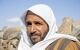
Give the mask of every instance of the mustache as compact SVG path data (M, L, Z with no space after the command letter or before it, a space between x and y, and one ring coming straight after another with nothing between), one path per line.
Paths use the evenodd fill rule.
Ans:
M34 35L40 36L40 34L38 33L32 32L34 33L30 33L30 36L36 36Z

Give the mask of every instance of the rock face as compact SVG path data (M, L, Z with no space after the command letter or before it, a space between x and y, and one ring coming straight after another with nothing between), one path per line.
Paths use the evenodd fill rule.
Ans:
M18 28L8 28L4 30L4 31L3 39L7 40L6 39L10 40L11 39L18 38L19 36L19 32L20 32Z
M72 27L73 23L72 25L73 21L70 17L65 17L63 20L63 21L60 27L59 28L58 32L61 33L66 34L70 34L72 31Z
M57 32L60 33L64 34L68 34L76 37L80 40L80 21L73 21L70 17L67 17L63 18L63 21Z
M3 37L4 32L0 31L0 39L4 38Z
M20 33L21 33L19 28L11 28L7 27L9 28L5 28L1 33L3 32L2 37L0 39L0 50L17 50L18 45L20 38Z
M0 50L4 50L3 45L2 47L3 39L0 39Z

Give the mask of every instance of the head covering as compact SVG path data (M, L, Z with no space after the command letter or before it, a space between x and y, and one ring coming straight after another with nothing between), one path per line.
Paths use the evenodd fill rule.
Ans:
M29 10L34 13L38 15L44 19L47 23L49 26L49 31L46 36L43 40L39 42L34 45L32 45L28 36L27 37L26 29L22 29L21 39L18 47L18 50L45 50L46 47L51 43L60 38L66 38L77 41L78 40L74 37L69 35L59 34L56 33L57 29L55 16L54 15L52 10L48 5L42 4L37 4L39 5L35 5L33 6L28 9L27 10L23 16L22 17L23 23L24 21L25 15L26 15L28 10Z

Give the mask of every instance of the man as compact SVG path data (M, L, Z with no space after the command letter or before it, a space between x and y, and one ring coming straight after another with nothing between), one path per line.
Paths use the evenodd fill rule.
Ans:
M22 33L20 42L18 48L18 50L80 50L80 46L78 45L79 43L78 44L79 41L74 37L69 35L59 34L56 33L57 29L56 22L52 9L48 6L44 4L40 4L33 6L28 9L25 13L23 17L22 15L22 20L24 24L26 27L26 29L22 29Z

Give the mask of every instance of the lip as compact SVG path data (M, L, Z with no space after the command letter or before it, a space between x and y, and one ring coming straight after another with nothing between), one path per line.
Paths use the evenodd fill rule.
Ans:
M37 36L41 36L39 35L32 35L31 37Z
M30 36L32 37L37 37L41 36L37 34L33 34L33 35Z
M31 39L35 39L41 37L37 35L33 35L35 36L31 36Z
M32 34L31 36L39 36L41 35L34 33L36 34Z

